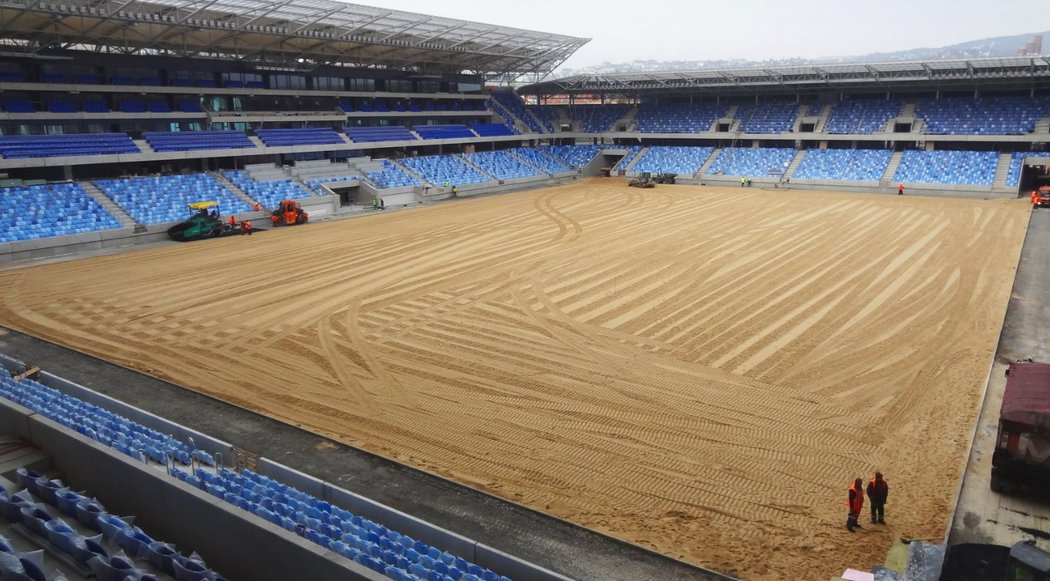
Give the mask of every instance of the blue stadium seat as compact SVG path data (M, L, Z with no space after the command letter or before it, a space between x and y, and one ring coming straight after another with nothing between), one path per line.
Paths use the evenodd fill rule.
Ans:
M312 197L312 194L290 179L267 181L255 181L242 171L226 171L223 175L264 208L271 210L277 208L280 202L285 199L299 199Z
M646 172L686 174L691 175L696 173L713 152L713 147L687 147L653 146L633 166L632 171L636 173Z
M224 215L250 211L250 205L225 187L213 177L205 174L163 176L106 180L96 180L94 184L138 223L145 225L181 221L188 217L187 204L203 201L215 201L219 203L219 211Z
M799 179L867 181L879 181L888 166L892 154L891 150L812 149L806 152L801 162L792 177Z
M855 100L838 102L832 108L823 131L833 134L870 134L885 131L889 120L900 113L903 103L899 100L873 99L859 99Z
M794 148L763 148L729 147L722 150L718 157L707 170L706 175L754 176L782 175L796 152Z
M120 222L76 183L59 183L46 185L0 188L0 242L15 242L121 228Z
M728 110L728 105L710 104L678 104L674 105L651 105L639 106L636 118L637 124L637 131L647 133L695 133L709 131L716 120L725 116Z
M405 127L401 126L381 126L377 127L346 127L346 135L354 142L359 142L408 141L414 141L418 139Z
M387 189L421 185L419 181L394 164L387 160L379 160L384 168L381 172L369 172L366 177L375 185L377 189Z
M254 133L269 147L307 145L317 145L340 144L345 143L338 133L330 128L324 127L319 128L279 129L259 129Z
M489 174L501 180L507 180L528 177L534 177L543 175L536 168L523 162L509 151L493 151L491 152L480 152L463 154L465 158L472 163L480 167Z
M410 169L420 175L432 184L441 185L448 183L449 185L460 186L491 181L489 177L482 175L457 157L444 155L405 158L399 161Z
M904 183L929 183L963 185L993 185L999 155L995 152L943 150L928 151L906 150L903 155L894 177L894 181Z
M143 137L156 152L205 150L210 149L239 149L256 147L242 131L186 131L184 132L144 132Z

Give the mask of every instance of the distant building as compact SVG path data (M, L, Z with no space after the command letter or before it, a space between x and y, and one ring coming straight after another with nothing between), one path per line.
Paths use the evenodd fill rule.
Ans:
M1036 34L1029 42L1024 45L1024 47L1018 50L1018 56L1035 56L1043 54L1042 53L1043 34Z

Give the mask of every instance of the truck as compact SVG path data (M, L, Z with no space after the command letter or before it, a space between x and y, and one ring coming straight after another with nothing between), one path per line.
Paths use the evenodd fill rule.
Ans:
M993 455L990 488L996 492L1009 493L1019 488L1027 488L1033 490L1050 490L1050 364L1028 361L1019 361L1009 366L998 425L996 445Z
M1031 199L1033 208L1044 207L1050 207L1050 186L1040 186L1039 188L1031 192Z

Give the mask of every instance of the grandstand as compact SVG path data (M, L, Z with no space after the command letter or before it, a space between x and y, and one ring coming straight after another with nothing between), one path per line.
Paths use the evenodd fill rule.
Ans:
M1030 57L919 63L881 63L548 77L588 39L321 0L195 3L188 0L137 2L70 0L3 7L9 49L0 59L0 253L1 262L94 251L162 240L167 227L186 218L188 204L214 200L223 214L259 220L282 199L298 199L317 221L366 214L372 208L428 203L450 196L484 194L561 184L600 174L676 173L682 183L720 187L753 177L759 186L887 192L904 182L909 194L1010 198L1040 183L1050 122L1050 62ZM336 559L353 574L447 581L500 581L522 570L539 579L611 570L622 567L628 578L718 576L637 550L605 549L603 538L587 536L589 554L574 570L578 543L540 534L490 540L501 552L527 554L532 563L475 550L455 555L448 545L484 546L493 529L513 529L536 515L440 480L419 500L396 498L398 508L480 540L437 546L392 525L419 520L400 513L383 522L327 499L328 484L300 491L293 470L274 474L211 466L192 444L154 441L147 430L121 423L122 431L85 420L88 404L7 374L0 383L7 398L153 469L179 490L185 485L255 523L314 547L296 555L305 561ZM380 355L365 349L373 329L387 324L408 333L418 317L462 309L471 325L503 316L499 285L463 277L463 288L416 297L423 310L409 314L368 311L427 279L426 259L462 252L440 227L403 233L411 250L364 241L343 248L323 242L312 249L356 264L376 256L398 256L412 274L389 280L371 305L348 293L316 345L289 347L318 367L302 371L303 383L328 372L328 361L348 359L358 366L345 381L394 382L378 363ZM546 327L517 321L463 348L476 349L475 368L518 356L498 350L499 341L528 343L540 335L576 344L571 328L575 312ZM388 450L396 460L570 520L555 501L541 507L526 493L510 495L500 484L416 463L416 451ZM133 312L157 328L184 328L187 343L210 323L194 319L199 297L186 297L175 313ZM590 215L574 223L547 197L534 206L559 241L582 235ZM540 296L538 284L510 289L511 302L546 312L561 308L561 297ZM466 368L420 354L419 366L453 384L466 382ZM347 419L380 430L384 411L364 394ZM375 487L397 497L406 466L385 463L369 465L391 481ZM89 547L87 530L57 523L60 546ZM474 512L480 505L525 515L516 524L488 523ZM221 273L226 254L187 266L187 278ZM263 332L266 344L286 345L297 330L283 323ZM132 547L150 532L113 521ZM493 372L486 396L499 400L502 378ZM614 323L625 306L587 315ZM448 329L435 328L429 342L458 341ZM525 261L540 276L588 276L573 272L542 272L543 265ZM384 347L410 353L423 351L407 340ZM118 306L77 305L84 317ZM159 466L196 451L192 465ZM584 202L607 211L609 200L595 195ZM643 204L651 193L632 190L629 203ZM240 434L257 449L279 444ZM149 557L126 566L146 575ZM288 319L317 317L306 309L283 315ZM120 343L112 342L113 359L126 363ZM330 469L320 462L298 468L308 473ZM530 378L530 364L522 362L517 376ZM238 260L255 260L242 243ZM287 454L320 446L313 440ZM348 481L364 476L347 466ZM287 363L266 361L270 373ZM228 337L246 332L230 324ZM338 278L341 264L324 269Z

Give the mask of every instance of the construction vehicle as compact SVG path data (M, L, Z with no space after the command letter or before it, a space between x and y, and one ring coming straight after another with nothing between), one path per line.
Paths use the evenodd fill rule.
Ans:
M1050 581L1050 553L1037 547L1031 539L1015 543L1010 550L1007 565L1006 581Z
M1029 361L1018 361L1008 368L999 421L996 447L993 454L990 486L993 491L1010 493L1017 486L1040 490L1050 490L1050 364Z
M631 179L628 185L631 187L648 188L655 188L655 183L650 172L644 172L639 174L635 178Z
M1041 207L1050 207L1050 186L1040 186L1038 189L1031 192L1031 200L1034 208Z
M187 206L192 214L190 218L169 228L167 232L172 239L180 242L233 235L240 233L236 225L223 221L218 209L219 203L212 201L191 203Z
M654 176L653 179L657 184L676 184L677 174L669 172L665 172L663 173L659 173Z
M271 219L273 226L304 224L308 221L308 213L304 211L296 200L290 199L286 199L281 201L278 207L271 214Z

